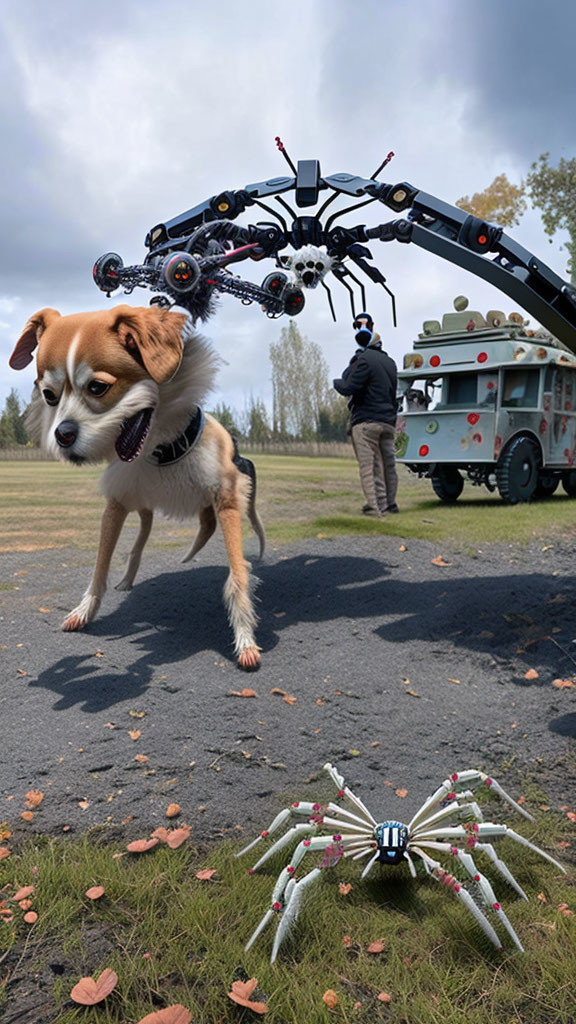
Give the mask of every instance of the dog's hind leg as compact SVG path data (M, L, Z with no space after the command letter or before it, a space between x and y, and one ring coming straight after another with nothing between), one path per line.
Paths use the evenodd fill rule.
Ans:
M181 561L185 563L193 559L196 554L204 547L213 534L216 528L216 515L212 506L207 506L199 513L199 521L200 527L193 544L189 551Z
M254 636L257 619L250 595L250 584L249 565L243 557L241 512L235 499L224 499L219 502L217 512L224 537L230 564L230 572L224 588L224 598L235 639L235 651L239 667L252 671L260 666L260 654Z
M248 505L248 517L255 533L259 541L259 550L258 559L261 560L264 554L266 543L266 535L264 526L256 509L252 496L251 495Z
M129 555L128 562L125 574L121 581L116 585L115 589L121 591L126 591L131 589L140 564L143 550L150 535L153 522L153 511L148 509L143 509L139 511L140 521L140 527L138 535L134 545Z
M106 589L108 573L112 556L127 515L127 509L114 499L110 499L107 504L102 517L101 524L100 540L96 564L92 580L79 605L71 611L62 624L62 629L66 631L75 631L80 629L95 618Z

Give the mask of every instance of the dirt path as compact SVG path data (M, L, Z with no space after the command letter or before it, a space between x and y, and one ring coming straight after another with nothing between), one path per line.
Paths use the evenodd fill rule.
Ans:
M334 761L375 812L406 819L421 799L454 769L481 766L501 777L513 792L527 771L559 805L575 802L576 687L555 688L552 680L576 677L574 633L574 558L569 541L526 548L485 548L473 558L421 541L385 537L316 539L273 550L258 569L263 667L255 676L240 673L231 659L230 636L221 599L225 561L221 545L215 542L197 564L181 567L178 551L148 553L137 585L129 595L109 591L99 619L84 634L62 634L58 623L77 602L90 576L90 556L72 549L1 556L0 717L2 721L0 815L16 832L77 833L94 824L129 822L124 832L138 835L164 821L167 804L177 802L196 839L233 831L236 824L260 830L280 806L278 794L313 798L313 777L327 760ZM46 794L31 823L20 820L30 788ZM255 699L229 695L246 687L256 690ZM294 704L271 692L276 687L297 698ZM439 553L449 565L432 564Z

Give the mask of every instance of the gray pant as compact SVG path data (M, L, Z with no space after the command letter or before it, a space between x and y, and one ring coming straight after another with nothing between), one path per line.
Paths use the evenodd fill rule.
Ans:
M352 426L352 441L359 468L361 484L365 497L367 506L384 513L388 507L396 504L396 498L398 478L395 463L395 426L378 422L365 422Z

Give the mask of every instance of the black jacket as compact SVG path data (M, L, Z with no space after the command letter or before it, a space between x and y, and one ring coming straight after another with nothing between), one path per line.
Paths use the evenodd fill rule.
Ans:
M397 371L395 362L380 347L368 347L355 356L341 378L333 381L334 388L341 394L348 397L352 426L365 422L382 422L395 426L397 414Z

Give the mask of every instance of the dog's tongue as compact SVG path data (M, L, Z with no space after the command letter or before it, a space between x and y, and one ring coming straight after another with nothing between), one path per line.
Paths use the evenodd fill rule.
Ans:
M128 462L134 460L140 453L150 425L153 409L148 407L124 421L119 435L115 444L116 453L121 460Z

